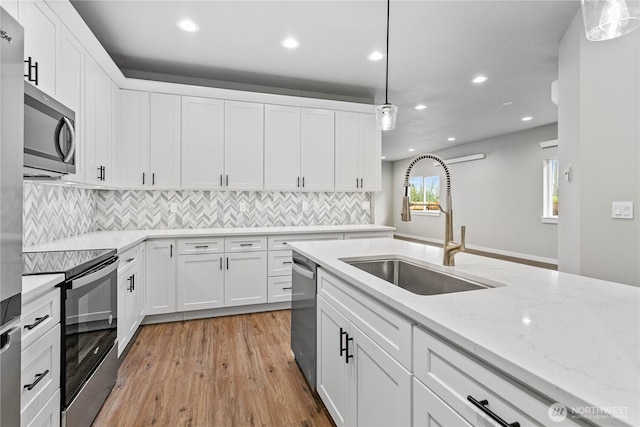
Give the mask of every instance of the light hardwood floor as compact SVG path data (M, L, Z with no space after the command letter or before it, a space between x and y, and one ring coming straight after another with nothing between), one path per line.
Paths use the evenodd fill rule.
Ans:
M290 350L290 310L144 326L120 368L117 382L94 423L95 427L154 426L332 426L331 420L323 405L314 398L296 364Z

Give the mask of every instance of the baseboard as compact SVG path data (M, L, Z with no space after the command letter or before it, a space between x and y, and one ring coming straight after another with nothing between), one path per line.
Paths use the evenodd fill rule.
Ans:
M141 323L141 325L147 325L172 322L192 320L235 315L289 309L291 308L291 301L283 302L251 305L192 311L180 312L146 316Z
M547 258L526 254L495 249L472 245L466 245L466 252L477 255L519 263L553 270L557 270L557 259ZM394 237L398 239L428 244L434 246L442 246L443 240L429 238L401 233L395 233Z

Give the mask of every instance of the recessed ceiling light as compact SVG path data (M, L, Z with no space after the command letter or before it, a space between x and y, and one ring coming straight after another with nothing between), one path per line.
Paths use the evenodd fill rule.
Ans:
M503 106L509 106L513 104L513 102L511 101L507 101L500 104Z
M368 59L371 61L378 61L384 58L384 56L381 52L377 51L374 51L368 55Z
M481 83L486 82L488 78L486 76L480 75L476 77L472 80L472 82L477 84Z
M186 32L195 32L199 31L199 26L192 21L188 20L189 19L185 19L177 22L176 24L178 28Z
M423 110L427 108L427 106L423 104L419 104L415 106L414 109L419 110Z
M532 117L530 116L525 116L524 118L523 116L521 120L524 121L528 121L532 120Z
M290 37L285 39L281 43L283 47L290 49L294 49L298 47L299 47L300 43L295 39Z
M412 148L411 148L407 150L410 152L414 152L416 150Z
M450 137L446 140L450 141L454 141L457 139L454 137Z
M386 159L386 156L381 156L381 159L384 159L382 160Z

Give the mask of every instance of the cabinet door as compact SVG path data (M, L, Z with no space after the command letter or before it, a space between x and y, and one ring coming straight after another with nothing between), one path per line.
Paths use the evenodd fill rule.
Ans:
M195 255L180 255L178 258L178 311L184 311L206 309L223 307L224 303L224 285L223 254L199 254Z
M118 357L122 354L129 342L135 330L136 312L136 299L134 283L135 278L135 268L129 266L118 273L118 322L117 326L118 348Z
M267 302L267 252L261 251L259 252L233 253L227 253L225 263L224 293L225 307L265 303Z
M355 387L352 388L351 399L355 400L357 425L366 426L409 426L411 422L411 374L359 329L352 325L349 332L349 338L353 338L348 347L349 354L353 354L355 376L354 381Z
M75 112L75 126L77 138L76 147L76 173L63 176L62 179L66 181L81 182L85 182L85 170L84 149L85 145L84 136L84 113L83 109L84 101L84 60L85 52L83 47L64 25L61 29L60 47L60 51L57 57L58 62L57 67L57 89L58 87L57 99Z
M182 188L189 189L222 189L224 182L224 101L215 99L188 97L182 97L182 165L181 169L182 181Z
M415 378L413 380L413 426L430 427L450 426L471 427L471 425L455 411L445 403L423 384Z
M85 182L92 184L97 184L101 175L99 169L96 150L97 144L97 128L99 95L98 90L98 73L99 67L95 61L90 55L86 55L85 62L85 81L84 94L85 98L84 107L84 144Z
M25 29L25 59L31 57L33 62L38 62L38 80L37 87L52 96L57 96L56 88L57 78L56 66L60 43L60 33L62 25L57 17L45 2L41 0L26 0L19 2L19 8L20 21ZM27 74L26 65L25 63L25 74Z
M138 246L138 273L135 284L136 292L136 302L137 306L136 311L137 315L136 322L139 327L146 314L146 244L143 243Z
M346 336L349 332L349 321L322 298L317 296L317 391L337 427L356 424L354 407L355 403L351 396L352 371L353 359L346 363L344 348Z
M106 174L107 182L114 186L119 184L118 179L119 179L117 167L119 157L118 156L119 123L119 96L120 90L115 83L111 81L111 143L110 145L111 149L111 160L112 158L111 170Z
M118 183L127 188L140 188L147 184L151 178L148 173L149 131L149 93L127 90L121 90L119 94L118 117L119 117L118 130L119 135L118 142Z
M360 176L358 156L360 155L359 150L360 120L360 115L356 113L342 112L335 112L335 189L339 191L354 191L358 189Z
M303 179L302 186L302 191L334 191L334 111L311 109L301 109L301 148L300 152L301 174Z
M176 244L174 240L151 240L147 241L146 256L146 314L150 315L168 313L172 313L176 311Z
M362 114L360 122L360 151L358 157L361 163L360 170L361 185L359 189L365 191L381 191L381 170L382 166L381 153L381 131L377 130L376 125L375 116L371 114Z
M263 104L225 101L225 180L226 188L233 190L258 190L263 189L263 161L264 137L263 116L264 108Z
M151 93L150 98L150 152L149 161L151 178L148 183L153 189L180 189L180 162L181 150L180 144L181 134L181 98L177 95Z
M265 105L265 133L264 140L265 162L265 190L295 191L301 187L300 162L300 108L274 105Z
M97 84L96 91L97 97L96 112L95 157L96 155L95 165L102 168L102 173L97 175L101 177L98 183L107 184L111 183L114 175L112 165L112 147L111 149L112 139L111 134L112 128L111 81L108 75L98 66L97 73Z

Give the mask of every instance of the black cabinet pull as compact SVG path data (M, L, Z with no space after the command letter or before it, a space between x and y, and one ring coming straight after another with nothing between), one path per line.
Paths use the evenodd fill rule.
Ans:
M500 417L488 408L486 407L488 404L488 400L483 400L479 401L470 395L468 395L467 398L471 403L495 421L502 427L520 427L520 423L518 422L509 423L505 421Z
M292 261L283 261L282 264L292 264Z
M220 187L224 186L223 185L223 177L221 173L220 175Z
M135 276L136 278L135 274L133 275L132 276L132 291L135 291Z
M196 249L205 249L209 247L208 245L197 245L193 247Z
M102 181L102 166L100 166L96 169L98 169L98 174L97 179L101 181Z
M303 176L302 181L302 186L304 189L305 185L305 179Z
M347 348L343 347L343 336L346 335L348 336L347 332L344 331L343 328L340 328L340 356L342 357L346 349Z
M125 261L128 263L129 263L135 260L135 258L129 258Z
M297 187L300 187L300 177L297 177Z
M152 173L152 185L155 185L155 173Z
M132 275L128 277L127 280L129 283L129 287L126 289L130 292L133 292L133 275Z
M219 260L219 269L221 270L223 269L222 264L222 257L220 257Z
M46 315L41 317L37 317L35 318L35 322L29 325L26 325L24 328L28 330L32 330L33 329L50 317L48 314Z
M229 259L230 258L226 257L226 269L229 270Z
M229 177L227 173L226 178L226 185L228 188L229 184Z
M106 181L106 167L104 166L102 166L102 181Z
M174 245L170 244L170 258L172 258L173 254L173 246Z
M349 364L349 359L353 358L354 356L349 354L349 342L353 342L353 338L349 337L347 333L347 338L345 344L345 352L346 350L345 359L345 363Z
M248 247L253 246L253 243L242 243L238 246L243 247Z
M35 85L38 86L38 62L33 61L32 57L28 57L28 59L23 62L27 64L27 74L24 74L24 78L25 76L29 82L34 82Z
M142 185L145 185L145 172L143 172L142 175Z
M360 178L360 188L363 188L363 178Z
M43 372L44 373L37 374L35 375L35 379L33 383L26 385L22 387L25 388L29 391L30 391L37 386L36 385L49 373L48 369Z
M359 188L359 180L360 179L356 178L356 187Z
M283 287L282 290L291 290L292 289L291 285L290 287Z

